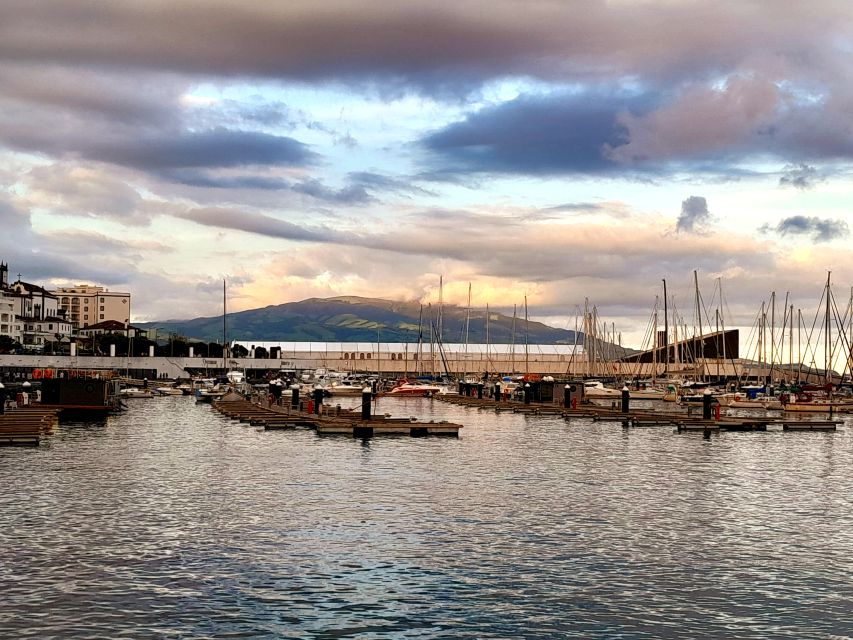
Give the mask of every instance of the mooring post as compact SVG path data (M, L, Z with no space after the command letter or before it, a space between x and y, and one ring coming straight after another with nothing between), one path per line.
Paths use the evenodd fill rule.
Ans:
M478 383L477 386L477 398L482 401L483 395L484 383Z
M532 396L531 387L530 383L525 383L524 390L524 404L529 405L531 402L531 394Z
M500 402L501 398L501 386L500 382L496 382L494 386L493 395L495 402Z
M371 419L372 399L372 390L370 386L365 386L362 391L362 420L368 421Z
M710 420L712 417L712 407L713 397L709 388L706 388L703 394L702 400L703 408L703 420Z
M621 392L621 411L624 413L628 413L630 404L630 392L625 384Z
M571 405L571 386L567 384L564 387L564 396L563 400L564 408L568 409Z
M6 395L5 386L0 381L0 415L5 414Z
M299 407L300 397L299 399L300 391L300 385L294 384L291 388L292 395L291 404L291 408L296 411Z
M321 408L324 394L323 389L320 385L316 385L313 391L314 413L318 415L321 413Z

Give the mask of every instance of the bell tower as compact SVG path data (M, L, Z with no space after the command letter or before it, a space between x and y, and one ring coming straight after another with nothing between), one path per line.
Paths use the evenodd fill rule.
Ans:
M5 263L0 263L0 290L8 290L8 265Z

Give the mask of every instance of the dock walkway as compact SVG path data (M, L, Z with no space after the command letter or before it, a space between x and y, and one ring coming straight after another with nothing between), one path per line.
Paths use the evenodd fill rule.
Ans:
M780 427L786 431L833 431L844 422L840 420L816 420L797 418L750 416L723 416L719 419L706 420L694 412L694 408L650 409L631 410L626 413L616 409L593 405L582 405L576 408L567 408L554 403L526 403L510 401L498 402L490 398L479 399L471 396L440 395L435 397L441 401L488 411L502 412L506 411L536 415L560 415L565 419L586 419L599 422L618 422L627 428L670 426L680 431L766 431L769 426Z
M255 426L261 426L265 429L289 429L299 427L314 428L318 434L339 434L366 437L377 435L400 435L421 436L436 435L457 437L462 425L442 421L421 422L414 418L398 418L375 414L368 420L363 420L360 411L324 407L325 411L317 414L294 410L286 406L270 405L242 400L218 400L213 403L214 408L223 414L235 420Z
M51 433L58 424L58 411L53 409L34 407L26 407L10 410L0 415L0 446L39 446L42 436Z

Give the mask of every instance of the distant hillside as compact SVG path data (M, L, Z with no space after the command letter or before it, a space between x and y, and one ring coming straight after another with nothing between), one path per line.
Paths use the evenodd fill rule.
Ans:
M420 325L424 341L429 341L431 324L438 325L437 307L423 307L420 323L421 305L416 302L398 302L386 300L347 296L323 299L315 298L257 309L226 314L228 340L350 342L372 342L378 339L384 342L418 342ZM189 338L215 342L222 340L222 316L135 324L143 328L157 328L160 335L172 332ZM574 344L574 331L554 328L538 322L525 322L523 318L515 318L514 342L522 345L526 340L531 344ZM466 308L446 304L443 308L442 341L448 343L465 342ZM491 311L489 325L489 341L494 344L503 343L508 344L513 341L513 317ZM468 325L468 342L473 343L487 343L485 310L472 308ZM578 344L582 343L582 334L578 335Z

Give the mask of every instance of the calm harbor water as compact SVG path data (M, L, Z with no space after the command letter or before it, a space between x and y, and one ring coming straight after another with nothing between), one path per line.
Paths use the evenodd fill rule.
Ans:
M134 401L129 411L100 424L65 424L38 449L0 449L0 638L778 638L853 638L853 423L834 433L725 433L705 441L700 434L678 434L666 427L623 430L619 424L483 412L426 399L381 399L379 409L394 415L453 420L465 424L460 439L392 437L364 441L343 437L320 437L308 430L266 432L233 422L189 398L170 397Z

